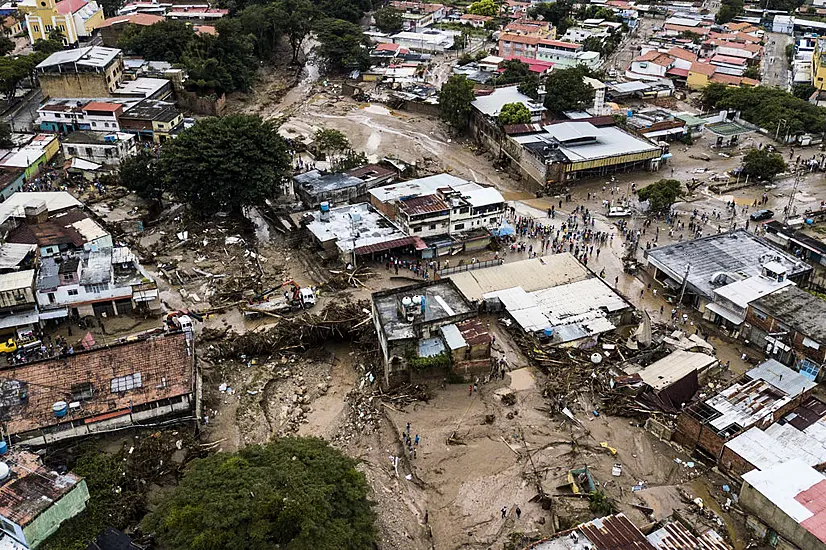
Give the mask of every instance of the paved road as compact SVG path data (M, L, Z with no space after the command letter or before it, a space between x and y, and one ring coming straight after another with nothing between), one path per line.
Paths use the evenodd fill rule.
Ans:
M786 45L791 43L792 37L788 35L776 33L768 33L767 31L765 41L764 54L761 66L762 74L762 85L790 89L791 78L790 71L790 67L785 52Z
M37 110L43 98L42 91L39 89L34 93L23 103L15 107L12 112L6 115L6 119L10 124L14 132L29 132L32 130L34 123L38 116Z

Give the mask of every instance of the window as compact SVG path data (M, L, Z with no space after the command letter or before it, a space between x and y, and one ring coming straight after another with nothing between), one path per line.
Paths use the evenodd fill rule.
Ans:
M70 155L76 155L77 153L77 151L75 147L67 147L67 151L69 154Z
M65 281L71 281L73 278L74 274L70 273L67 273L62 275L62 280Z
M817 364L810 361L804 358L799 364L799 370L800 374L814 381L819 373L820 368Z
M142 380L141 373L135 373L130 375L114 378L111 381L111 389L112 393L119 393L142 387Z
M15 533L15 525L8 521L3 518L0 518L0 526L2 526L2 529L12 535L16 534Z
M75 296L79 293L77 289L71 289L67 292L69 296Z
M93 396L93 387L91 382L82 382L84 383L73 384L71 388L72 401L82 401L91 399Z
M497 222L497 218L496 217L492 217L491 219L490 217L489 223L491 223L492 224Z
M109 124L107 121L105 124L104 122L104 127L109 128Z
M86 155L90 156L90 157L94 155L94 151L92 147L86 147L86 151L85 149Z
M84 285L84 288L87 293L97 293L102 292L108 289L108 283L100 283L102 284Z
M753 308L753 312L755 317L761 321L765 321L767 318L767 314L766 314L759 310L755 308Z
M91 124L92 127L96 127L96 122L93 121Z
M460 209L460 213L463 214L465 214L469 212L469 207L464 207Z
M454 230L459 230L464 229L465 225L464 223L459 223L461 224L457 224L454 226Z
M50 304L54 304L55 302L55 294L53 293L49 293L47 294L49 301Z
M416 233L421 232L422 228L422 226L418 226L413 228L413 232Z
M436 224L431 224L429 228L432 230L435 230L436 228Z

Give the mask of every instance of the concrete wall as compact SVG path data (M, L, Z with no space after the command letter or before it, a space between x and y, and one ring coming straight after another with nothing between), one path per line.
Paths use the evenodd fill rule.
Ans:
M110 91L103 73L80 73L72 74L65 73L61 74L40 74L38 78L43 92L43 97L62 98L87 98L91 97L102 98L110 96Z
M226 96L222 94L222 96L216 98L210 97L199 97L196 93L183 90L176 90L176 102L181 109L191 111L200 114L211 116L222 116L226 107Z
M751 513L798 547L802 550L823 550L825 544L818 539L746 482L745 481L740 493L740 505Z
M34 291L32 286L23 287L23 288L0 292L0 308L23 308L35 305ZM17 300L17 296L22 296L23 300Z
M23 529L27 543L31 548L35 548L58 529L61 523L73 517L84 510L90 497L85 480L80 480L72 490L39 515L28 525Z

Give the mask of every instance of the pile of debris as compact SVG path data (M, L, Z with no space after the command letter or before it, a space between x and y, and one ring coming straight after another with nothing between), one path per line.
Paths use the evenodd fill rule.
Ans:
M368 288L364 281L376 274L366 267L361 266L354 269L340 270L328 270L333 276L326 282L326 287L330 290L337 291L361 287Z
M207 355L211 360L234 359L242 357L252 357L269 356L275 352L293 351L297 352L306 351L329 340L344 340L354 343L365 353L377 352L378 346L375 331L371 322L370 304L365 301L355 302L345 299L331 302L319 314L306 312L292 317L282 317L262 331L250 332L240 335L233 332L227 333L225 338L209 345Z

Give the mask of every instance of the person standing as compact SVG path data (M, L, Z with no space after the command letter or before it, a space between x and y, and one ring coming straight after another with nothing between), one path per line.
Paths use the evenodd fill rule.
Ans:
M515 510L516 516L517 514L517 519L520 519L521 515L521 509L517 506Z
M503 520L506 516L507 511L507 507L505 506L504 505L501 509L501 516Z

